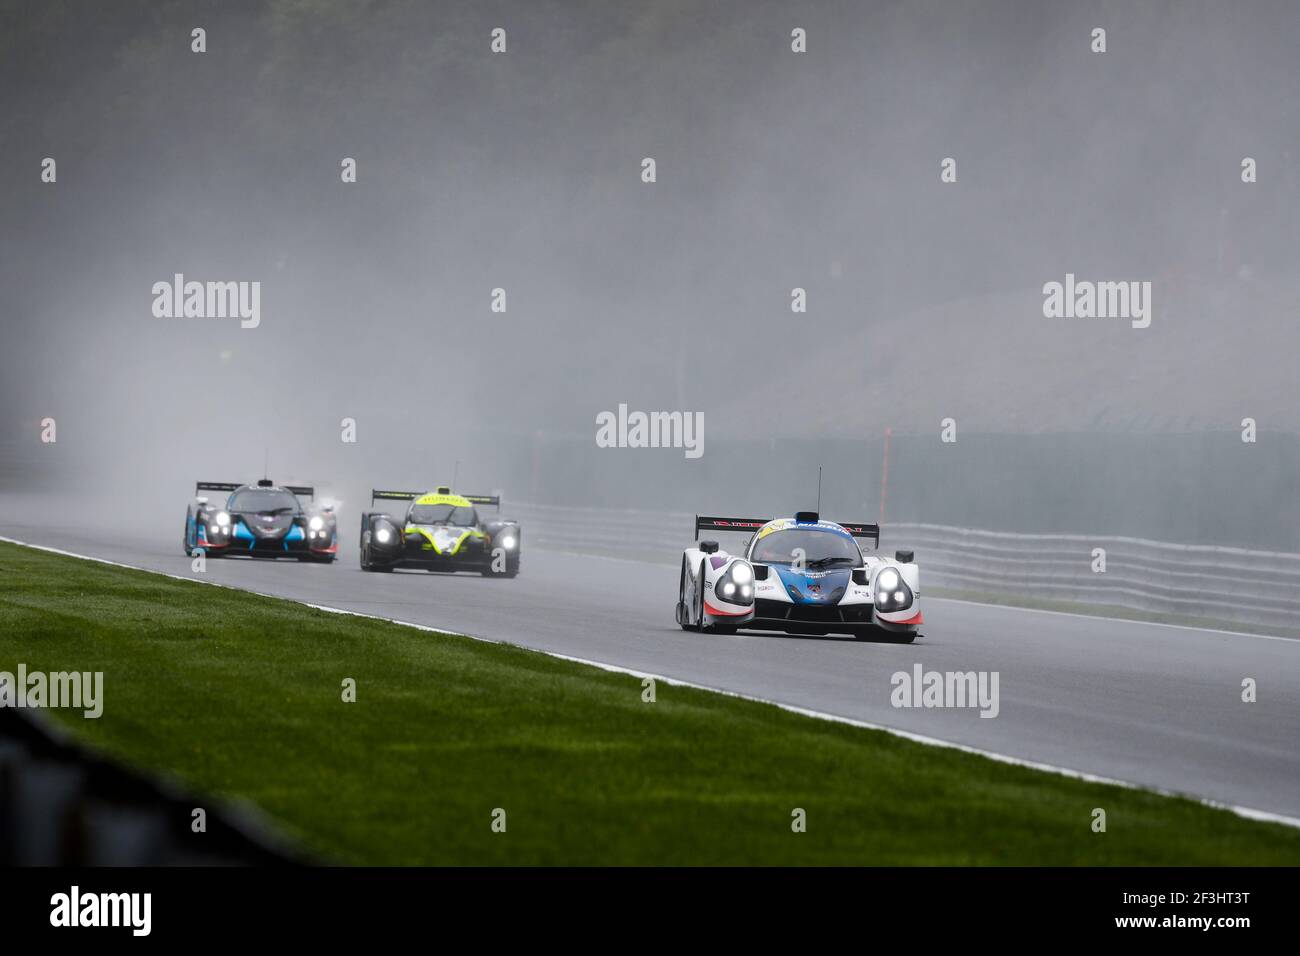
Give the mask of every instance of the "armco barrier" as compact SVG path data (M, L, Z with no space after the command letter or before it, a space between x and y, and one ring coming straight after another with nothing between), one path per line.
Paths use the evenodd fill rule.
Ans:
M881 549L912 548L921 567L923 586L1107 606L1141 611L1300 630L1300 554L1169 543L1128 537L1067 534L1018 534L929 524L902 523L884 526ZM521 504L506 509L522 521L525 548L621 555L666 563L676 563L693 532L693 514ZM1105 572L1094 571L1094 548L1105 550ZM861 516L840 516L847 521Z

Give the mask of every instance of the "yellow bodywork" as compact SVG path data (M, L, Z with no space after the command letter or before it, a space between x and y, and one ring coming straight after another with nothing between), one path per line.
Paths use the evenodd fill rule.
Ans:
M426 539L421 550L431 550L438 554L452 556L459 552L467 539L483 539L487 535L476 529L456 529L460 532L454 536L447 527L430 527L408 524L405 529L406 534L419 533ZM449 505L453 507L472 507L472 503L461 495L432 493L421 496L414 501L414 505Z
M417 498L414 502L415 505L433 505L446 504L455 507L472 507L472 503L461 495L430 493Z
M776 519L766 524L757 534L757 539L760 540L773 533L782 530L795 526L795 522L790 519Z

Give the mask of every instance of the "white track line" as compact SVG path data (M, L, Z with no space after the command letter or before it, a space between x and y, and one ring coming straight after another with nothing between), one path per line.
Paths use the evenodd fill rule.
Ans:
M1144 791L1168 797L1189 799L1211 808L1225 810L1243 818L1300 828L1300 818L1217 801L1190 794L1153 787L1017 757L857 719L814 710L800 706L613 664L515 644L509 642L361 612L314 603L239 587L136 566L0 536L0 541L49 553L162 576L177 580L209 585L289 602L325 612L380 621L429 633L453 635L487 643L515 646L554 658L642 679L650 678L668 685L689 688L771 706L806 717L885 733L920 744L956 750L1003 763L1091 783Z

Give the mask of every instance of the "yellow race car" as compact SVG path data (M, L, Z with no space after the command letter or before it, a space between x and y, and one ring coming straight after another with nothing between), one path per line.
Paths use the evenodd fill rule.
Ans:
M366 512L361 515L360 562L362 570L387 572L397 568L413 568L442 572L469 571L489 576L512 578L518 574L520 561L520 527L517 521L499 518L485 519L479 515L478 506L491 506L500 511L499 496L454 494L449 487L440 487L431 493L372 489L372 508L376 500L409 501L402 519L383 512Z

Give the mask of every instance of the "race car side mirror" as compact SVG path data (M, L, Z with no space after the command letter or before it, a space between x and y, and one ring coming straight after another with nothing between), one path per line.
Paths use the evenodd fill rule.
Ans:
M701 541L699 547L700 551L706 554L711 554L716 553L719 549L719 544L715 541Z
M195 501L200 505L206 505L209 499L205 496L196 496Z
M914 551L910 550L898 550L895 554L895 559L901 563L913 563L914 559Z

